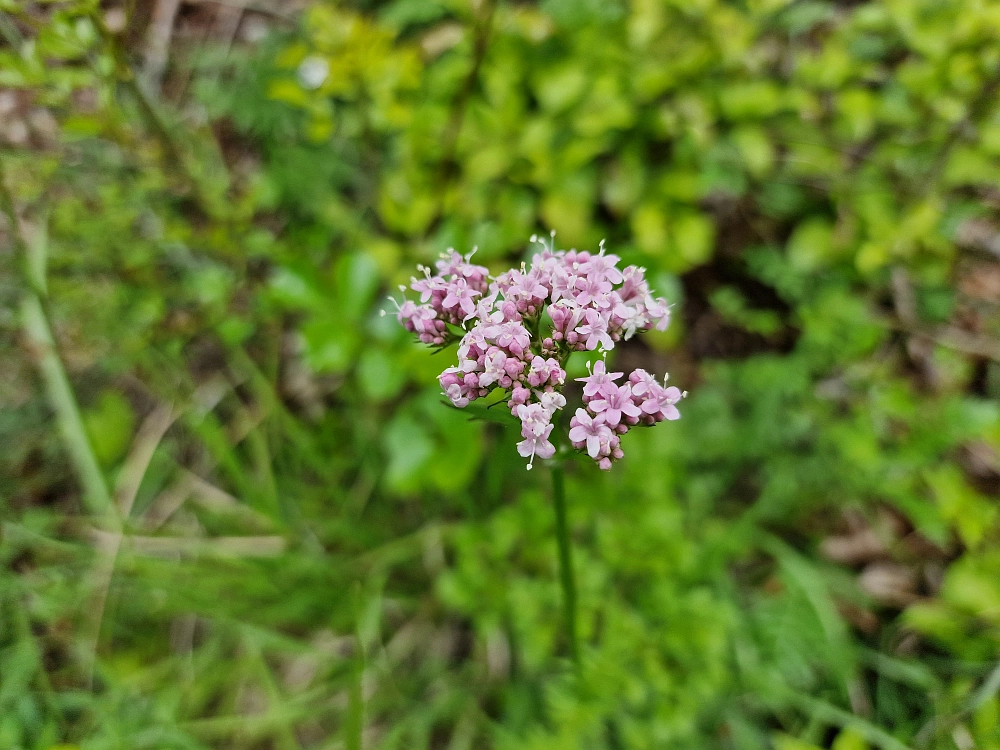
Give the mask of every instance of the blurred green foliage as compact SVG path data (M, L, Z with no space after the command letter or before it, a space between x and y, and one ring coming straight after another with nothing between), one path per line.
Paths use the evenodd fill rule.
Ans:
M162 97L138 66L145 17L138 11L119 26L96 0L0 1L0 74L6 122L30 122L29 137L3 146L4 225L0 440L0 748L67 748L813 748L1000 748L1000 557L998 553L1000 293L976 295L995 268L1000 147L1000 4L991 0L844 2L612 0L316 2L255 45L218 40L178 52ZM551 228L562 246L592 247L602 238L629 262L641 263L676 305L672 331L620 352L691 389L680 422L628 436L625 459L609 477L576 465L567 477L581 611L582 669L574 674L562 643L552 515L544 473L525 473L506 429L443 407L433 379L446 360L414 345L381 307L396 285L450 244L499 269L522 256L528 235ZM52 426L77 406L51 397L54 373L30 337L22 301L38 299L83 418L76 433ZM124 518L87 506L73 450L90 454Z

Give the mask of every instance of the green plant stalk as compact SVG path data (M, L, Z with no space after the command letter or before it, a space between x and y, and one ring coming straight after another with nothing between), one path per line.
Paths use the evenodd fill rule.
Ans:
M574 664L579 664L579 653L576 620L576 593L571 546L568 529L563 468L557 463L553 463L551 470L553 497L556 520L556 533L558 546L560 579L562 591L565 627L565 633L570 654Z
M117 531L121 524L109 490L85 430L76 399L57 350L42 298L46 292L44 242L33 248L24 238L13 200L7 188L5 171L0 161L0 208L8 217L13 241L19 252L21 266L25 282L25 290L21 303L22 324L26 342L42 376L49 402L55 414L60 431L74 467L84 489L84 502L89 512L107 519Z
M364 649L358 641L358 653L355 657L351 676L348 697L348 707L344 723L344 745L347 750L363 750L364 710L363 679L365 664Z
M360 620L362 605L361 585L356 581L352 594L352 603L355 615L355 641L356 651L353 659L348 696L348 704L343 726L344 734L344 746L346 750L363 750L364 706L363 680L366 660L365 643L360 625Z
M89 443L77 403L61 361L56 351L54 341L43 306L37 295L29 292L22 301L21 308L24 332L42 376L49 401L54 411L63 440L84 490L84 500L89 512L97 516L117 518L104 477Z

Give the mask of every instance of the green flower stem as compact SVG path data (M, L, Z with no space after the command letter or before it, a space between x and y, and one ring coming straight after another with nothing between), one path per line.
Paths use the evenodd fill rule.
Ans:
M566 637L572 660L575 664L579 665L579 653L576 622L576 593L571 546L568 530L563 469L559 463L553 462L551 471L552 477L553 498L556 517L556 531L559 555L560 578L562 590Z

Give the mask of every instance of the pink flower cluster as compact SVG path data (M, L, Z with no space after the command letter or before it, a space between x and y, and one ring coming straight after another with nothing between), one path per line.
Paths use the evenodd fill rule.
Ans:
M488 270L451 249L436 263L438 274L420 266L425 277L412 279L410 288L419 295L419 303L407 299L398 304L398 321L425 343L441 347L458 340L458 365L446 369L438 378L445 395L459 409L499 388L508 392L507 405L520 422L522 439L516 447L531 467L535 457L550 458L556 451L550 439L555 413L567 403L561 391L566 381L565 363L573 351L609 350L638 331L667 328L670 312L664 299L652 296L641 267L618 268L619 257L605 253L602 241L598 253L554 250L554 241L547 243L532 236L543 247L530 263L491 278ZM570 434L575 448L584 449L605 469L622 456L618 438L631 426L678 418L675 402L681 397L676 388L663 388L641 369L632 374L628 385L616 386L599 361L585 387L586 410L578 409Z
M446 345L448 337L447 324L460 326L477 311L476 298L486 293L489 287L489 271L484 267L470 264L471 254L465 258L451 250L436 263L439 273L432 276L430 270L422 265L417 267L424 275L423 279L412 278L410 288L420 295L420 305L407 299L399 306L398 319L407 330L416 334L421 342L437 346ZM402 285L401 290L405 293L406 287Z
M652 375L642 369L637 369L630 374L628 381L622 385L615 383L624 373L618 372L607 373L605 362L599 361L593 366L590 376L576 379L584 383L583 401L586 408L578 408L570 423L569 438L574 448L585 451L604 470L610 470L612 462L623 457L619 439L632 427L639 425L652 425L664 420L676 420L681 416L675 404L685 395L676 387L666 387L666 375L662 386Z

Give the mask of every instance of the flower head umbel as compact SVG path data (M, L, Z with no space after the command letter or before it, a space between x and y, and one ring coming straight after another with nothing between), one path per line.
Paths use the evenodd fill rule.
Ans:
M530 263L492 277L487 268L471 263L473 253L463 256L451 249L436 263L437 274L420 265L421 278L413 277L409 288L418 295L419 302L406 299L397 304L397 320L423 342L439 348L458 341L458 363L438 376L442 390L451 403L459 409L499 388L506 393L508 409L521 422L521 438L516 447L531 468L535 459L550 459L557 450L551 439L556 414L565 407L566 362L573 351L608 351L637 332L652 329L664 330L669 323L669 307L663 298L654 297L645 279L645 270L634 265L619 270L619 257L605 252L603 240L597 253L554 250L554 231L550 240L530 238L542 247ZM622 372L609 372L603 359L590 366L590 375L582 379L584 408L578 408L570 421L569 442L606 470L622 456L621 438L630 428L680 418L676 404L685 394L638 368L621 384Z

